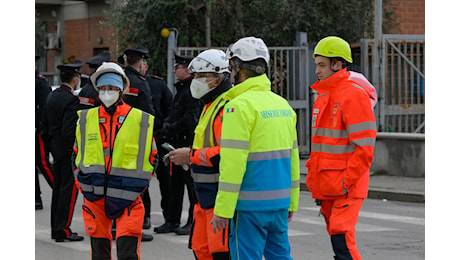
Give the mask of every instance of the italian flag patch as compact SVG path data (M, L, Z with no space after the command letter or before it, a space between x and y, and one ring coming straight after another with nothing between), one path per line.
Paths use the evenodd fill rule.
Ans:
M229 113L234 112L234 108L227 108L227 111L225 112Z

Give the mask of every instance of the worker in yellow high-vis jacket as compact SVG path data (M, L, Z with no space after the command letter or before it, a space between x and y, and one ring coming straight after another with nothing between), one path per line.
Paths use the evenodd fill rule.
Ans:
M268 259L291 259L287 230L294 211L298 209L299 193L299 159L296 128L296 114L285 99L271 91L271 84L265 73L269 63L269 54L268 49L262 39L253 37L246 37L239 40L228 48L226 56L229 60L235 86L227 92L225 99L229 101L224 108L221 142L219 187L212 222L214 231L223 229L230 225L230 250L232 259L262 259L263 254Z

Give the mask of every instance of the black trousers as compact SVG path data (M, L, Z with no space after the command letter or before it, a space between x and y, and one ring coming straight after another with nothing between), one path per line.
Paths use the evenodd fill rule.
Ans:
M76 199L77 199L78 191L76 187L71 164L71 152L66 149L62 149L61 144L52 141L50 144L50 149L54 159L54 180L52 196L51 215L51 234L53 239L59 238L63 238L70 235L71 231L70 227L73 215Z
M44 176L46 181L49 185L52 190L53 186L53 167L49 161L49 152L47 147L43 141L38 131L36 131L35 134L35 196L36 200L40 198L41 191L40 186L38 174L40 173Z
M170 177L169 194L169 198L167 212L167 218L166 222L169 222L175 224L180 222L183 204L184 190L186 186L189 199L189 212L188 216L187 223L192 223L193 219L193 214L194 206L197 201L194 190L193 184L193 180L191 176L191 171L190 169L186 171L180 166L172 164L172 174Z

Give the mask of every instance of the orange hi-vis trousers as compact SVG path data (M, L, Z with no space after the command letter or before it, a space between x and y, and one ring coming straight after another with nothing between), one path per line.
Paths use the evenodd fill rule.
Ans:
M355 234L355 227L357 223L360 209L363 203L364 199L358 198L340 198L342 199L328 200L321 200L321 212L325 219L327 230L330 236L333 249L337 259L356 260L362 260L356 245Z
M213 253L225 252L229 252L228 237L228 228L213 233L211 221L214 215L213 212L214 208L206 209L201 208L200 204L196 203L194 207L194 218L192 228L190 235L190 243L189 247L194 251L195 255L198 260L213 260Z
M103 198L93 202L84 199L83 209L82 213L86 232L92 239L91 246L91 252L92 258L99 259L94 254L110 254L112 247L112 233L111 233L113 221L106 216L105 209L105 199ZM144 217L144 206L140 195L129 207L125 208L122 215L116 219L117 253L119 260L121 255L131 255L135 254L139 260L140 258L140 245L142 233L142 228ZM128 240L130 242L123 243ZM104 242L98 242L102 240Z

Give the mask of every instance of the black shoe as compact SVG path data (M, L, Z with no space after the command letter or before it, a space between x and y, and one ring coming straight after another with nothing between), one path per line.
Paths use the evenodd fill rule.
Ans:
M43 209L43 205L41 199L40 200L36 200L35 203L35 210L41 210Z
M155 238L151 235L147 234L146 235L143 231L142 233L142 237L141 241L151 241Z
M154 232L159 233L167 233L174 232L179 226L179 224L175 224L169 223L167 222L160 226L154 228Z
M142 229L149 229L151 226L151 222L149 217L148 217L144 218L143 226Z
M175 232L178 235L189 235L191 226L191 223L188 223L182 227L176 229Z
M85 238L81 236L80 235L79 237L77 233L72 233L68 236L63 238L55 238L55 241L58 242L63 242L67 240L72 242L75 241L81 241Z

